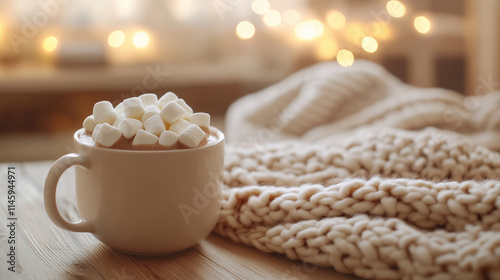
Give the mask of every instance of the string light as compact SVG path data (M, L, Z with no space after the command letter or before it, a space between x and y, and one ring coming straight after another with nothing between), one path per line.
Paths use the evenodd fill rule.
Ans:
M429 32L431 28L431 23L429 19L427 17L423 16L417 16L414 20L414 26L416 30L420 33L425 34Z
M346 20L344 15L340 12L336 10L332 10L330 11L329 11L326 18L327 20L328 25L334 29L340 29L344 27L346 23Z
M118 47L122 46L125 40L125 35L123 31L119 30L114 30L116 31L111 32L108 37L108 45L114 48L118 48Z
M366 52L371 53L375 53L378 48L378 44L377 40L372 37L368 36L367 36L362 39L362 47Z
M43 49L47 52L51 52L55 50L57 46L58 42L57 38L53 36L48 36L50 37L45 38L43 42Z
M404 4L399 1L395 0L391 0L386 3L386 9L389 14L390 15L395 18L399 18L405 15L406 13L406 8Z
M236 30L236 34L238 37L239 38L243 40L249 39L253 37L255 33L255 26L251 23L247 21L242 21L237 25Z
M269 10L268 12L264 14L263 19L264 23L269 26L272 27L279 26L277 25L281 24L281 16L279 12L275 10Z
M283 21L288 24L291 25L295 25L299 23L301 18L299 13L296 10L290 9L283 13Z
M266 0L254 0L251 4L251 8L255 13L259 15L263 15L267 13L270 9L270 3Z
M134 46L138 48L142 48L146 47L149 43L149 36L146 32L142 31L138 32L133 36L133 42Z
M341 66L348 67L352 65L354 61L354 56L352 52L346 49L342 49L338 51L337 56L337 61Z

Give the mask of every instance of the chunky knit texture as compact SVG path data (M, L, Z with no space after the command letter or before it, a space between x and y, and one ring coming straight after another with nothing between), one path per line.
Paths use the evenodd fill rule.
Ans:
M495 138L500 122L498 111L499 94L468 100L458 94L438 89L424 90L418 95L419 90L403 84L376 65L366 62L359 62L346 70L330 63L318 65L298 73L278 84L235 103L228 113L227 134L230 142L226 152L222 210L215 232L267 252L275 252L321 266L332 266L337 272L350 273L366 279L500 279L500 154L477 143L494 148L500 138ZM451 123L445 113L456 106L465 106L465 101L479 105L470 106L469 115Z

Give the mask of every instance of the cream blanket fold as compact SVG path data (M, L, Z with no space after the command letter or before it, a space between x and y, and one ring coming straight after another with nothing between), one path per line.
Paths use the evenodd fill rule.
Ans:
M240 99L232 105L227 115L226 135L228 140L226 153L222 210L215 232L266 252L275 252L321 266L329 266L341 273L350 273L366 279L500 279L500 154L493 150L500 150L500 92L471 98L448 90L417 88L404 84L377 65L366 61L357 61L351 68L343 68L334 63L319 64L294 74L280 83Z

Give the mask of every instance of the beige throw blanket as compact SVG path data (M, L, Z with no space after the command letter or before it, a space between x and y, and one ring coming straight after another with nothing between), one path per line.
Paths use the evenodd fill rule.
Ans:
M500 154L492 150L500 150L500 92L471 98L443 89L425 89L412 87L401 82L377 65L363 61L357 61L351 68L344 68L332 63L319 64L299 72L273 86L239 100L231 106L227 116L226 135L228 140L221 216L215 230L219 234L266 252L275 252L321 266L329 266L341 273L350 273L366 279L500 279Z

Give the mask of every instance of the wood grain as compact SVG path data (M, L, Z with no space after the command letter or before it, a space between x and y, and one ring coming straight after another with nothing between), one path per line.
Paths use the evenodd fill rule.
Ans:
M17 219L16 237L17 253L16 274L7 270L8 266L4 261L0 269L0 279L153 279L301 279L337 279L341 280L360 279L353 276L339 274L330 268L323 268L297 261L290 260L281 255L265 253L253 248L238 244L217 235L213 234L194 247L175 254L155 257L136 256L115 251L104 245L88 233L76 233L65 231L52 224L45 212L43 201L43 185L52 161L44 162L10 163L0 164L0 186L7 186L7 166L16 166L16 213ZM59 208L66 219L77 220L78 214L75 205L73 167L63 175L60 181L57 195ZM7 196L4 188L0 201L0 218L5 224L7 221ZM0 247L3 257L8 252L7 233L4 227L0 233Z

